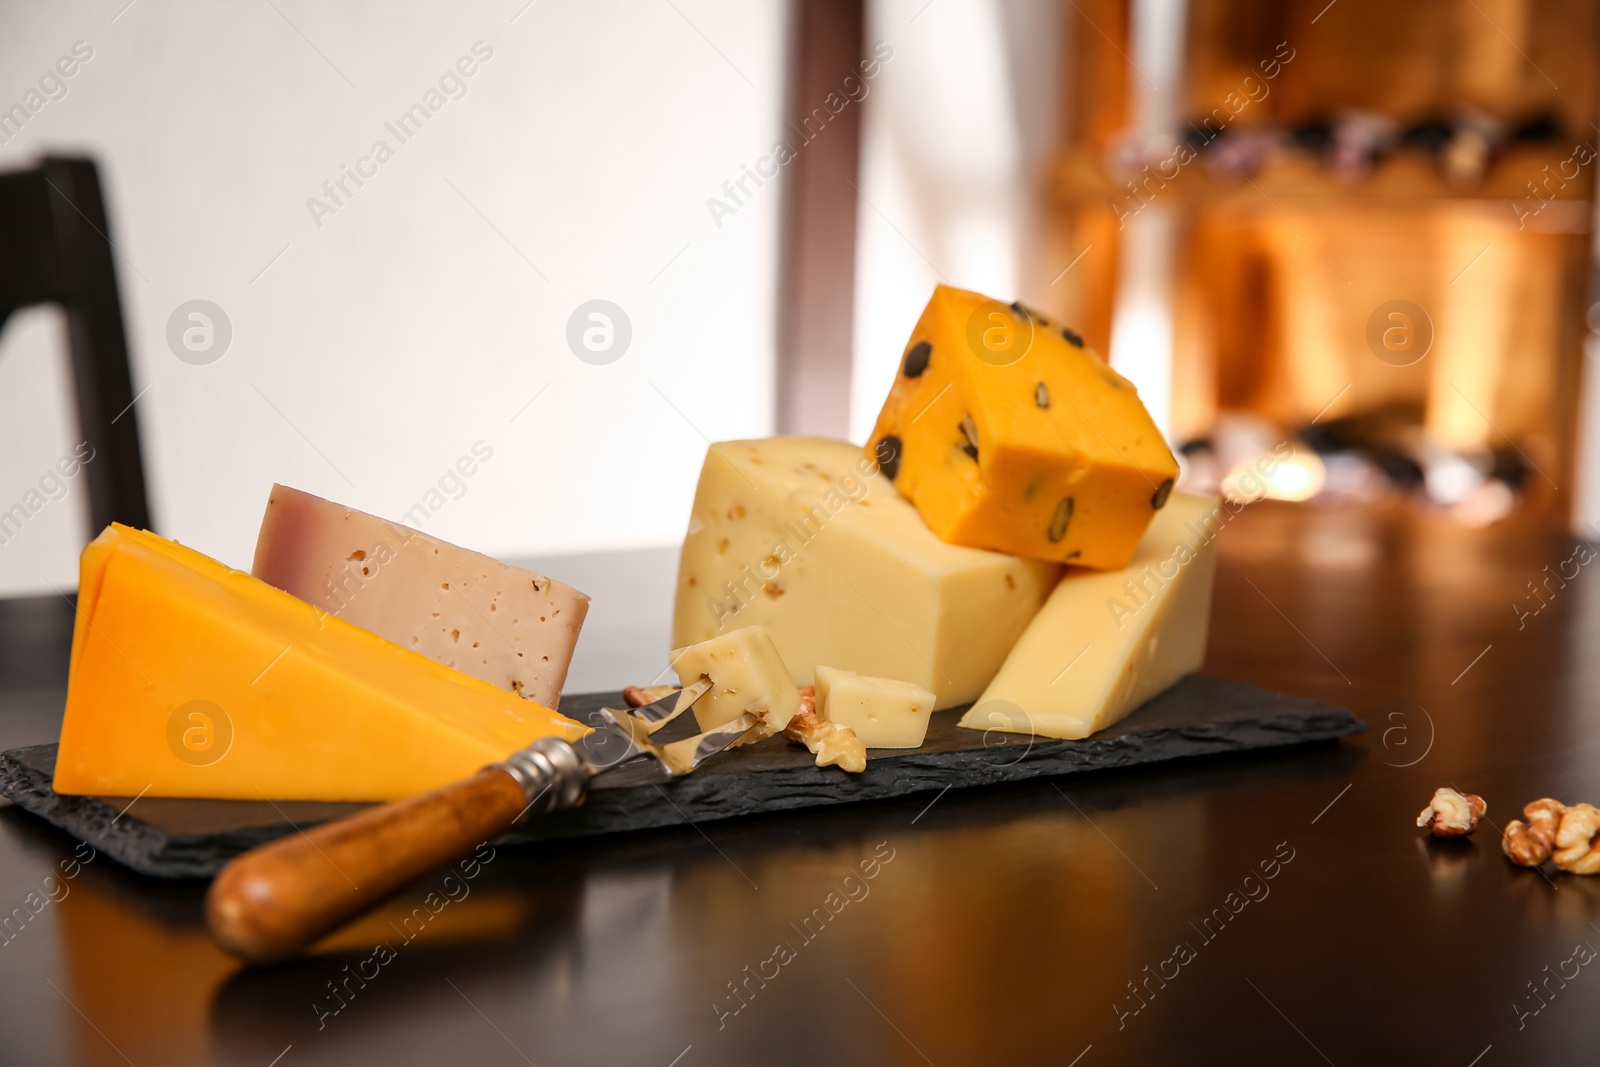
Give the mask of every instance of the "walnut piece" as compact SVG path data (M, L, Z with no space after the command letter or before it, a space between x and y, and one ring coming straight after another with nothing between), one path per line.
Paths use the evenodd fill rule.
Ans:
M815 713L815 685L798 686L798 691L801 697L801 712Z
M1555 839L1555 848L1551 856L1559 868L1573 874L1589 874L1600 873L1600 844L1595 840L1600 831L1600 810L1586 802L1565 808Z
M654 685L645 687L633 686L624 687L623 693L624 699L630 708L642 707L660 700L678 690L678 686L666 685Z
M1487 806L1481 797L1474 794L1463 794L1450 787L1440 787L1435 793L1428 807L1419 814L1416 825L1420 828L1428 828L1434 837L1449 838L1471 835L1477 828L1479 819L1487 811Z
M1503 831L1502 850L1510 861L1522 866L1534 867L1550 859L1565 807L1561 802L1551 798L1541 798L1526 805L1523 810L1524 820L1510 820Z
M793 717L782 733L787 740L803 744L815 755L817 766L837 765L847 772L860 773L866 769L865 746L851 729L840 724L819 720L813 710L804 706L804 695L802 707Z

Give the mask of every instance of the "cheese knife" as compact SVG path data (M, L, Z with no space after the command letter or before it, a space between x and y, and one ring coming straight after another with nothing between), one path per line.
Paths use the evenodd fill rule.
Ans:
M289 959L321 937L361 915L416 878L501 835L526 818L552 814L582 804L593 777L643 756L653 757L672 777L688 774L738 740L759 720L749 712L714 728L660 744L653 737L689 709L711 689L706 677L649 705L625 711L603 708L591 716L592 731L575 742L544 737L470 777L418 796L386 804L282 837L236 857L217 875L206 897L206 919L212 937L225 951L255 965Z

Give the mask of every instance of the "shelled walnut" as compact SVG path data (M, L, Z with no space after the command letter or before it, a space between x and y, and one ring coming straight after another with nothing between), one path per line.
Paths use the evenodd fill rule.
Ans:
M1600 842L1596 841L1600 833L1600 810L1586 802L1566 808L1557 831L1552 857L1559 868L1573 874L1589 874L1600 873Z
M1510 820L1504 829L1502 839L1502 850L1511 862L1523 866L1537 866L1550 858L1565 806L1559 801L1549 798L1541 798L1526 805L1523 810L1524 820Z
M1535 867L1551 858L1560 869L1575 874L1600 874L1600 809L1586 803L1568 806L1552 798L1542 798L1526 805L1523 812L1525 820L1513 820L1507 824L1502 836L1502 850L1511 862L1523 866Z
M817 719L814 712L802 704L801 710L794 715L783 732L785 739L805 745L816 757L816 766L838 765L847 772L862 773L866 766L865 747L855 733L846 726Z
M1486 813L1487 805L1482 798L1474 794L1463 794L1450 787L1440 787L1435 793L1428 807L1422 810L1417 819L1417 827L1429 829L1434 837L1449 838L1471 835L1477 828L1479 819Z

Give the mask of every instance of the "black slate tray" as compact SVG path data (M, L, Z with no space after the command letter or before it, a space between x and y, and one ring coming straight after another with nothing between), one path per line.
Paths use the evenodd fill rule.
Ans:
M1191 676L1111 728L1082 741L1064 741L958 728L963 708L934 713L924 747L911 751L877 750L861 775L815 766L811 753L778 737L733 750L688 777L672 781L652 761L638 760L596 778L583 807L530 823L509 841L533 841L702 823L751 814L850 803L1216 754L1330 740L1367 731L1367 726L1346 709L1269 691L1242 682ZM67 796L52 791L56 744L15 748L0 755L0 795L143 874L164 878L210 877L241 851L300 828L361 809L357 804ZM566 696L562 712L580 720L601 705L622 706L620 693Z

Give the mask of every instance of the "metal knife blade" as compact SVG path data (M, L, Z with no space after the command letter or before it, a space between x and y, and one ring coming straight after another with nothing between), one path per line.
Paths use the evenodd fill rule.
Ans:
M649 752L650 737L690 708L711 689L710 680L703 677L694 683L647 705L625 711L602 709L589 713L586 721L593 731L572 744L592 777ZM633 722L619 721L618 716L624 716Z

